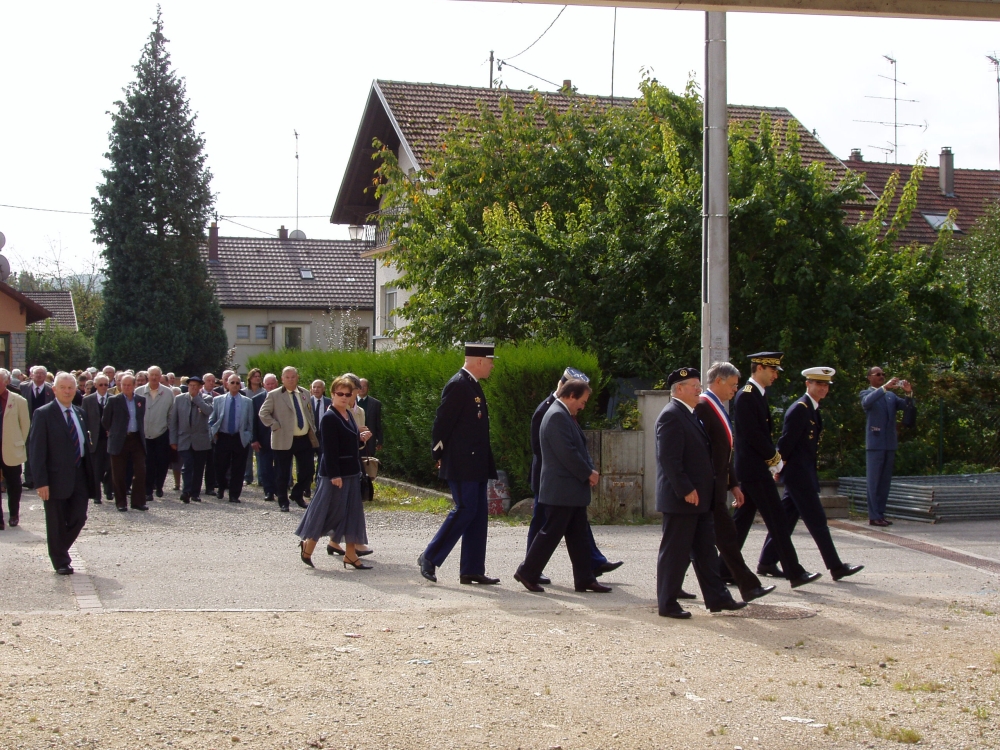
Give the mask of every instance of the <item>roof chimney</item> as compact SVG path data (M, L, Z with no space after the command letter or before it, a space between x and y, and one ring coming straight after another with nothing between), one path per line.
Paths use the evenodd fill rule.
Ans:
M217 222L214 221L210 223L209 234L208 257L209 262L219 262L219 232Z
M954 156L950 147L943 147L939 159L939 183L941 194L947 197L955 197L954 184Z
M862 162L863 158L862 153L860 148L852 148L848 161L853 162Z
M288 240L288 230L282 224L278 231L278 238L281 240Z

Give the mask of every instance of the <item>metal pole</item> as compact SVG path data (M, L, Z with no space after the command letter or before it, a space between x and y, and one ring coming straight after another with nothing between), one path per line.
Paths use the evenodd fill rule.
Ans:
M726 32L726 14L722 12L707 12L705 39L705 77L703 153L703 227L702 260L702 344L701 367L704 375L712 362L729 360L729 319L728 134Z
M489 88L492 89L493 87L493 80L494 58L494 52L492 49L490 52L489 62L490 66L489 71Z
M943 398L939 398L939 428L938 461L938 466L939 474L943 474L944 456L944 440L945 418L945 403Z

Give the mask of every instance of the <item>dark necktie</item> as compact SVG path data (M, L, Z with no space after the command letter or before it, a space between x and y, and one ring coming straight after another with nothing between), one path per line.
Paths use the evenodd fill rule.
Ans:
M236 430L236 401L235 396L231 395L230 396L228 423L227 431L231 434L235 434Z
M75 465L79 467L81 460L81 445L78 431L77 430L76 425L71 415L70 409L66 407L65 414L66 420L74 447Z
M322 402L317 399L315 402L314 409L315 423L318 427L321 416L321 404Z
M191 402L189 406L189 428L193 426L193 419L195 411L195 405L194 398L191 398Z
M293 398L293 402L296 412L297 428L301 430L304 426L304 417L300 405L297 391L292 391L291 394Z

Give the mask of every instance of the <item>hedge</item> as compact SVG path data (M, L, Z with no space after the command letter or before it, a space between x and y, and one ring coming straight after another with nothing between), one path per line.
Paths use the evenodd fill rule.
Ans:
M359 351L285 351L255 355L247 365L280 375L281 368L291 365L298 369L301 385L307 387L313 379L322 379L329 384L336 375L352 372L369 380L371 395L382 401L384 446L379 456L384 474L424 485L439 484L431 454L431 429L443 386L462 365L463 357L461 350L433 351L406 348L382 353ZM547 342L498 347L495 369L484 385L491 417L491 441L498 468L509 473L514 501L530 495L530 420L536 406L555 386L564 368L571 365L587 373L594 385L604 384L596 356L564 342ZM584 421L594 412L595 398L581 417Z

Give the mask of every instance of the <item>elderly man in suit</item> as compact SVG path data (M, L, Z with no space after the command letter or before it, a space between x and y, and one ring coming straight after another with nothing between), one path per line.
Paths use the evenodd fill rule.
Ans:
M10 525L15 528L19 523L19 512L22 490L21 467L27 457L26 451L31 423L27 400L7 386L11 384L11 375L6 369L0 368L0 470L6 487ZM0 503L0 531L5 528L2 505Z
M867 500L870 525L883 527L893 524L884 517L893 472L895 455L898 446L897 423L897 411L904 411L904 423L913 422L916 414L912 385L907 381L894 377L887 382L882 367L874 366L868 370L868 379L870 386L859 394L862 407L866 414L866 464ZM902 387L905 397L888 392Z
M76 379L69 373L61 372L55 377L53 390L56 400L38 408L33 420L29 440L29 456L34 466L38 495L44 504L48 550L52 565L59 575L73 574L69 549L76 540L86 521L88 504L88 455L83 410L72 403L76 390Z
M274 502L276 493L275 480L274 456L270 442L270 431L259 418L261 408L267 395L278 387L278 377L272 373L267 373L262 380L263 391L252 397L253 411L253 441L250 445L257 455L258 473L260 482L265 494L264 502Z
M600 477L590 458L583 433L575 417L586 405L591 393L590 384L582 380L569 380L561 385L557 392L557 399L545 414L541 422L539 436L543 458L539 486L539 503L545 506L546 516L545 523L532 542L525 559L513 576L531 592L544 592L538 580L561 539L565 538L572 565L575 591L582 592L610 593L611 588L598 582L592 568L587 509L591 501L591 490L599 481Z
M201 501L200 495L203 475L207 460L211 453L211 438L209 428L209 420L213 413L213 398L202 391L203 378L195 374L188 379L187 391L176 395L171 413L169 433L171 447L178 451L182 464L182 488L180 498L184 504Z
M369 394L370 383L367 379L361 378L356 404L365 412L366 427L372 432L372 438L366 441L360 452L362 456L375 457L377 452L382 448L383 437L382 418L382 402ZM363 473L362 480L363 499L369 500L373 498L374 490L373 480L368 475Z
M102 425L108 433L108 451L111 458L113 487L117 510L125 513L128 509L128 502L126 478L126 465L131 459L132 467L131 503L133 510L145 511L149 509L144 496L145 487L146 461L144 432L145 398L135 394L135 376L127 373L120 378L121 393L109 399L102 418Z
M715 474L709 437L694 411L700 400L700 373L695 368L680 368L667 376L672 399L661 412L655 424L656 454L656 510L662 513L662 534L657 563L657 590L658 612L662 616L678 619L691 618L691 613L680 606L677 601L688 564L692 562L707 608L711 611L736 610L746 606L746 602L735 602L719 575L712 510L715 492Z
M147 383L136 387L135 393L145 399L146 405L144 424L147 466L145 489L147 503L152 501L154 496L163 498L163 487L170 464L170 443L169 434L170 416L174 402L174 394L171 388L163 383L162 369L154 365L147 369Z
M20 395L27 400L29 411L29 418L33 419L34 412L38 408L54 400L54 396L51 385L47 383L47 369L42 365L30 367L28 380L20 384ZM29 456L25 464L23 486L30 489L35 486L33 479Z
M449 483L455 505L431 541L417 560L421 576L436 583L436 567L441 566L460 539L462 543L459 578L461 584L499 584L499 579L484 575L488 527L487 481L498 478L490 442L489 415L485 394L479 381L488 378L493 369L494 348L492 344L466 343L464 366L445 385L432 429L432 457L439 462L439 477Z
M239 374L231 373L225 382L228 393L224 396L217 396L213 401L213 412L209 422L209 431L215 446L215 460L216 476L220 481L228 475L229 479L229 503L239 503L244 481L244 471L253 430L253 406L251 400L240 393L242 386ZM225 495L225 487L220 483L217 497L222 500Z
M325 382L321 379L316 379L311 383L310 390L311 395L310 402L310 406L313 413L314 423L318 428L321 418L331 406L332 402L330 398L325 396L326 388ZM315 466L318 470L323 454L323 449L322 440L314 450L315 460Z
M291 491L291 499L301 508L307 507L303 499L305 490L312 482L313 449L319 445L307 390L298 385L299 376L296 368L288 366L282 370L282 386L268 393L260 409L259 419L270 431L270 444L274 455L275 471L275 485L280 511L289 512L289 488L292 461L295 457L298 473L297 480Z
M95 392L84 397L82 405L85 417L85 425L87 430L91 469L93 474L92 489L92 497L95 504L102 504L102 488L105 499L111 500L113 496L110 458L107 445L107 432L102 423L103 414L109 399L109 379L102 372L94 377Z

